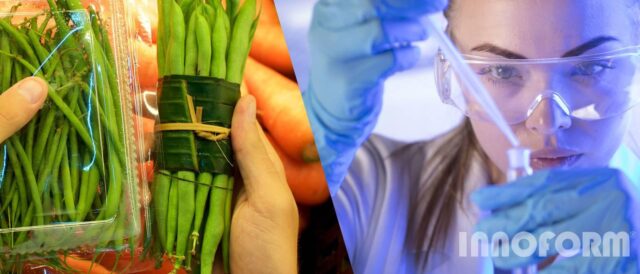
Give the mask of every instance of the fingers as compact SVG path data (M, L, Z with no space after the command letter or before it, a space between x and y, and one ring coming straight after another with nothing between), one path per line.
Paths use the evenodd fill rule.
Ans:
M531 231L536 228L544 226L571 218L583 212L603 198L598 195L590 195L586 197L582 197L573 192L567 191L560 192L541 196L543 197L529 199L525 202L511 208L497 211L489 217L482 220L477 224L477 230L485 232L489 235L493 235L499 232L503 232L511 236L523 231Z
M336 23L344 18L353 18L356 13L331 7L325 10L320 6L316 8L310 32L310 45L314 52L321 52L328 58L338 61L346 61L366 57L395 48L406 46L413 42L425 40L427 36L426 29L419 20L412 18L380 21L376 17L359 22Z
M37 112L42 106L46 98L48 87L47 83L40 78L34 77L30 77L22 80L0 95L0 144L23 127Z
M345 85L351 90L368 90L380 84L384 80L396 72L403 71L413 67L419 59L420 51L418 47L405 47L388 51L373 57L354 60L344 65L344 70L348 70L355 76L350 80L358 79L358 75L367 75L367 77L360 76L359 81L349 81L349 79L345 79ZM368 100L368 98L361 96L364 94L352 94L355 98L345 98L352 100Z
M580 191L587 191L588 187L593 187L615 178L619 177L619 172L613 169L605 168L597 169L550 170L536 172L530 176L524 177L512 182L497 186L489 186L472 193L471 198L474 203L482 210L493 210L503 208L510 207L525 201L535 194L539 194L555 192L567 189L575 189L581 186L585 189Z
M313 95L319 102L323 102L322 107L335 117L345 121L361 120L365 117L378 117L372 113L381 111L382 84L385 79L396 72L408 69L414 66L419 59L420 51L417 47L406 47L392 50L371 57L359 59L337 65L333 65L325 60L316 60L316 67L345 77L334 77L328 82L322 74L316 73L311 74L311 84L318 82L322 84L323 89L316 91Z
M232 143L235 155L244 184L246 190L247 198L251 199L263 197L268 198L280 197L284 191L291 195L287 185L282 164L275 152L266 139L256 119L256 103L253 96L248 95L240 99L236 107L232 121L232 127L231 131Z
M371 20L377 17L377 13L370 0L321 0L316 3L313 13L312 26L317 25L330 30L339 30Z
M522 267L533 264L537 264L553 256L560 255L560 258L582 257L585 254L579 254L584 251L601 253L603 251L597 242L587 242L582 244L596 244L589 248L583 247L579 244L575 245L573 243L567 246L567 238L561 239L570 234L579 237L584 237L584 233L595 234L603 236L606 231L612 230L618 232L621 227L614 227L608 226L604 229L593 229L593 223L598 223L603 221L593 217L600 216L606 212L606 205L598 205L587 210L569 220L566 220L549 225L540 227L526 236L530 240L519 239L515 237L511 236L511 245L517 244L524 249L529 240L536 241L536 245L526 252L504 256L496 256L493 260L496 267L506 269L511 269L517 267ZM551 266L557 265L555 261ZM586 273L584 272L574 272L577 273Z
M378 12L384 17L415 17L431 13L439 12L445 9L448 3L448 0L373 0L378 2Z
M322 6L351 12L352 16L346 16L338 18L329 18L333 26L339 27L363 21L374 17L378 17L386 19L409 18L416 18L431 13L439 12L445 9L448 3L448 0L319 0L316 7Z

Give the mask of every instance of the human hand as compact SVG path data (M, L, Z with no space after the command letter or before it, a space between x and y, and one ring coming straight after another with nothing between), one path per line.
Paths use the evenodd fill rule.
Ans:
M490 239L497 232L505 232L512 241L515 235L521 232L531 233L538 243L532 256L520 256L516 254L494 257L496 267L508 269L539 263L550 257L562 255L539 273L638 273L638 252L640 248L636 241L640 218L640 202L637 191L622 172L607 168L597 169L555 170L542 171L504 185L487 187L479 190L472 194L472 200L483 210L490 210L492 214L478 223L477 230L486 233ZM578 250L564 250L566 243L558 243L563 233L567 236L571 233L584 241ZM619 238L614 233L628 236L627 248L630 253L626 256L615 256L616 252L624 253L625 245L609 245L606 232L615 240ZM595 233L602 242L585 241L584 234ZM617 250L606 249L610 246Z
M331 192L335 193L346 172L356 150L372 131L381 109L383 83L391 74L413 67L419 59L419 49L410 43L426 39L428 33L418 18L423 15L443 10L448 1L444 0L338 0L320 0L315 6L310 32L311 65L309 88L303 94L306 109L310 120Z
M256 101L250 94L241 98L236 107L232 122L232 142L235 155L244 184L244 188L240 191L233 215L231 230L231 241L230 248L232 273L297 273L298 210L292 194L287 184L283 166L278 156L262 131L256 119Z
M43 79L35 77L29 77L20 81L0 95L0 143L2 143L14 134L30 121L42 106L47 96L48 85Z

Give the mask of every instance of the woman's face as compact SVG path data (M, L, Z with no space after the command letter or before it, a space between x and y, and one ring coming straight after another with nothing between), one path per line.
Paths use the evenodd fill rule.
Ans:
M464 53L493 58L506 58L515 54L525 58L545 58L560 57L579 48L580 55L604 52L636 44L633 32L638 28L632 19L635 15L629 5L630 1L590 0L453 0L450 21L450 30L458 46ZM512 125L512 129L523 145L532 150L531 166L535 169L558 167L583 167L606 166L621 143L629 120L625 114L597 121L579 120L566 115L557 104L548 99L540 103L526 120ZM506 153L511 146L504 136L492 122L471 117L471 122L476 136L484 150L496 165L504 172L509 168ZM556 83L553 73L543 71L538 74L535 85L538 91L563 89L564 96L575 96L574 91Z

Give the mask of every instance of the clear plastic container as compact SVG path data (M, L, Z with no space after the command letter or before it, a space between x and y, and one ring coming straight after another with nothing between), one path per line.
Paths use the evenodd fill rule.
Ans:
M135 138L141 131L134 129L133 117L139 112L135 100L138 90L135 81L134 55L129 41L132 36L125 1L92 1L90 10L79 0L0 1L0 93L29 75L41 77L49 83L48 99L30 123L0 146L0 266L3 272L49 267L63 273L82 271L73 260L98 263L104 252L115 252L118 260L122 253L139 254L143 224L141 215L145 215L146 207L141 207L138 188L146 182L144 175L138 176L136 168L144 138ZM115 263L111 270L125 273L130 266Z

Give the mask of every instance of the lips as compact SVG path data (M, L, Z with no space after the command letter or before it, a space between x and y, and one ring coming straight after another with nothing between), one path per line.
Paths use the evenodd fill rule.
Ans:
M531 162L530 162L532 169L537 170L543 169L558 168L568 168L575 164L582 156L583 154L576 151L565 149L553 148L555 149L543 149L535 151L531 154Z

